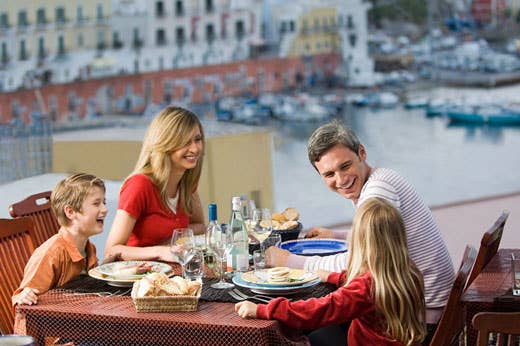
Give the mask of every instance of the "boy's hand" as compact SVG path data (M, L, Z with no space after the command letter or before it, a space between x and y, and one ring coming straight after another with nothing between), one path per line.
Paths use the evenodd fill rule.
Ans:
M321 269L314 272L320 277L321 282L327 282L328 276L329 276L331 272L323 270L322 271Z
M288 258L291 253L289 251L273 246L272 246L265 250L265 256L266 266L271 267L273 267L286 266Z
M13 305L17 304L24 305L32 305L37 303L39 291L38 289L34 289L29 287L27 287L22 290L12 301Z
M252 319L257 318L257 304L247 301L241 301L243 302L236 303L235 306L235 312L237 312L239 316L245 319L252 318Z

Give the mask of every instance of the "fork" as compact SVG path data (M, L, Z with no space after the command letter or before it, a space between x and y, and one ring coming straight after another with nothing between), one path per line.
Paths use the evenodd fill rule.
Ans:
M249 296L242 292L237 289L233 289L229 291L228 292L233 298L241 301L249 299L254 299L264 303L268 303L272 298L272 297L261 295L257 295Z
M261 301L269 301L274 298L273 297L261 295L262 294L256 294L252 296L249 296L243 292L235 288L234 287L231 291L235 293L238 296L245 300L246 299L255 299Z

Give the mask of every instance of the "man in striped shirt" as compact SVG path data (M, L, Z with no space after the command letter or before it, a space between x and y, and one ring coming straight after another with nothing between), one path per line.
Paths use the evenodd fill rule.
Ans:
M447 301L455 275L453 265L446 246L430 210L423 200L406 180L393 170L384 168L374 168L368 165L366 151L353 131L336 120L319 127L311 136L308 143L308 155L311 163L331 190L352 201L356 209L366 200L372 197L379 197L388 200L401 212L407 233L407 242L411 258L423 274L425 287L425 298L427 309L427 322L431 331L437 322ZM340 271L347 267L348 253L321 257L317 256L309 257L295 255L279 248L270 248L267 254L268 265L277 266L285 265L290 267L311 270L322 269L332 271ZM307 236L325 236L345 239L348 231L334 233L324 228L313 228Z

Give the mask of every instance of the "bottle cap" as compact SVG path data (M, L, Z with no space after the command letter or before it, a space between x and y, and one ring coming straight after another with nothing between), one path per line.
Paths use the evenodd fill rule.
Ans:
M214 203L210 203L208 207L209 214L208 212L209 220L210 221L216 221L217 219L217 205Z

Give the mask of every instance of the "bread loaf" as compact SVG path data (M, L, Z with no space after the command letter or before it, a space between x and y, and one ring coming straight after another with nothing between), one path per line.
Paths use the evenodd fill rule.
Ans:
M287 221L296 221L299 219L299 215L298 211L294 208L286 208L282 213Z
M151 273L135 283L139 285L137 289L137 297L171 296L182 295L197 295L201 287L201 283L193 281L187 280L179 276L176 276L170 279L163 273Z
M282 223L288 220L286 218L283 214L279 213L274 213L271 215L271 219Z

